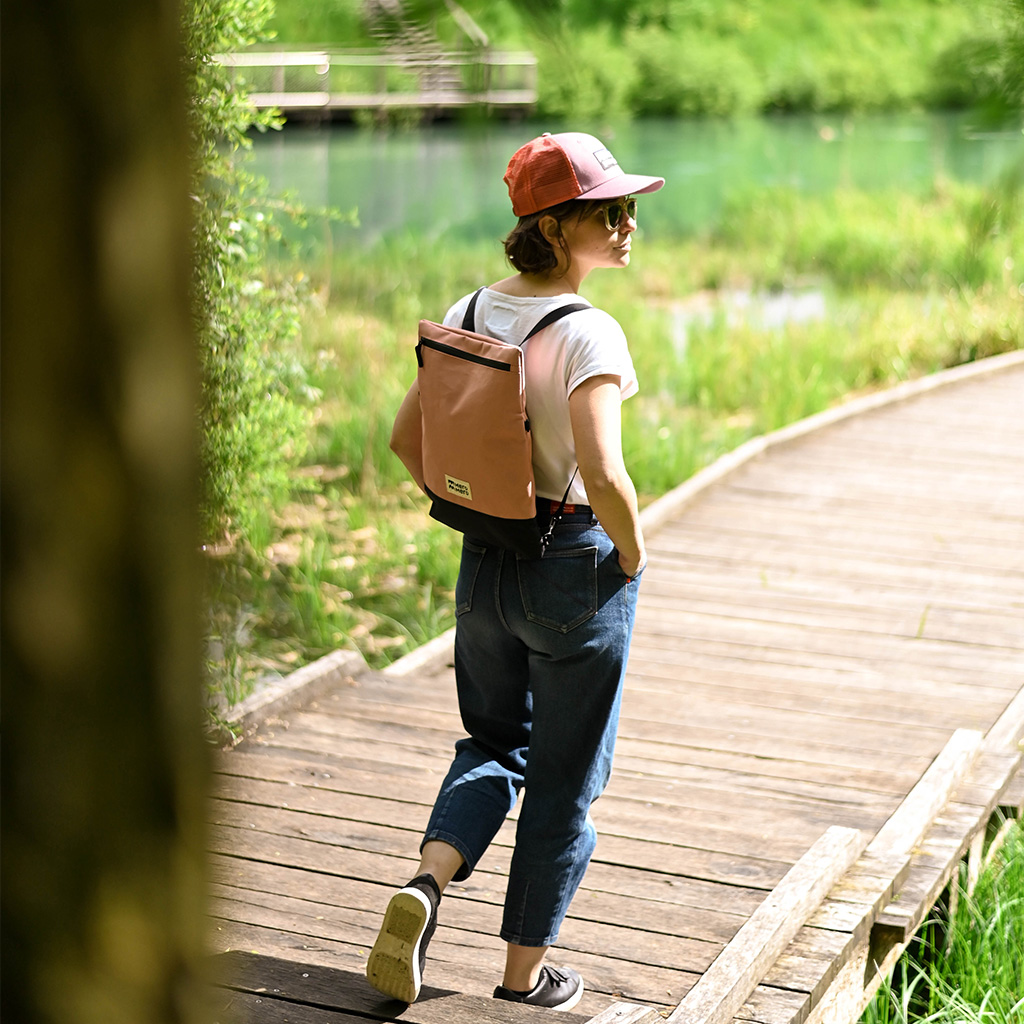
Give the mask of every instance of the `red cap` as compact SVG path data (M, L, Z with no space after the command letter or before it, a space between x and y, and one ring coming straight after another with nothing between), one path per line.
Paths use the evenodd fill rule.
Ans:
M572 199L612 199L631 194L648 193L659 190L664 184L664 178L625 174L612 154L596 137L582 133L546 133L520 148L510 160L504 179L508 187L514 215L522 217Z

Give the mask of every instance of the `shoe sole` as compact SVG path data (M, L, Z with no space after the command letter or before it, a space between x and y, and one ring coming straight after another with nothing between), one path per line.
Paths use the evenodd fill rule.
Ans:
M584 984L582 980L576 992L565 1001L551 1009L562 1011L568 1011L575 1007L580 1001L584 993Z
M368 959L366 973L369 983L383 995L411 1004L418 997L422 981L419 963L420 944L432 911L428 897L417 888L406 888L395 894L388 904L380 932Z

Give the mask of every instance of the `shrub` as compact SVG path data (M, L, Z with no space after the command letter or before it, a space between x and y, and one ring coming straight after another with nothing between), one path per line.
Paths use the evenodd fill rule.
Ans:
M633 56L636 68L633 83L629 93L631 109L638 115L681 116L730 116L754 110L761 103L761 88L752 65L736 47L714 36L680 34L667 34L659 29L644 29L630 34L628 49Z
M538 48L538 112L543 116L570 118L577 122L626 114L634 71L629 55L612 38L608 29L579 31L550 38Z
M308 418L301 395L304 379L302 368L287 358L288 342L299 329L300 299L293 280L269 278L264 265L268 246L279 235L276 206L268 199L264 184L244 171L238 158L250 146L248 131L273 129L281 123L272 115L258 113L246 103L245 83L213 60L213 55L240 49L260 40L272 9L269 0L190 0L183 13L189 66L191 127L194 151L194 312L202 378L200 418L204 535L209 540L226 531L245 538L289 490L289 470L304 452Z

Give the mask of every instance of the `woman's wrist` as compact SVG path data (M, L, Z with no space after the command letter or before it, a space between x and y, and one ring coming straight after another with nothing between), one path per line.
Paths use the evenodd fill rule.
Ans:
M646 552L642 550L633 557L627 556L620 550L618 554L619 565L625 575L631 579L637 576L647 563Z

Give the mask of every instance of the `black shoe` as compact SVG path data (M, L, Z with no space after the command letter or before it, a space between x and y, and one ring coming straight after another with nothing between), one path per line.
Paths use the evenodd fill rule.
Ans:
M580 975L571 969L554 967L546 965L541 968L540 979L534 989L528 992L518 992L498 985L493 994L494 998L517 1002L557 1010L568 1010L577 1005L583 995L584 984Z
M414 879L392 897L387 907L381 929L367 962L366 975L371 985L384 995L408 1003L413 1003L420 993L427 946L437 925L437 909L442 895L432 874L423 874Z

